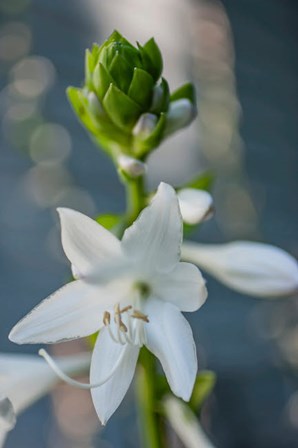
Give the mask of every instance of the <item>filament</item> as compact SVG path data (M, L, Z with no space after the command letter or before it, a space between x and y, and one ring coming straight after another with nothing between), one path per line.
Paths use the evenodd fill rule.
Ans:
M120 365L123 359L125 354L125 350L123 350L116 363L107 377L102 380L102 381L94 383L83 383L75 380L70 377L63 372L58 365L50 355L44 349L40 349L38 353L41 357L43 357L48 364L60 379L68 384L76 387L82 389L87 389L87 390L100 387L108 381L114 374Z

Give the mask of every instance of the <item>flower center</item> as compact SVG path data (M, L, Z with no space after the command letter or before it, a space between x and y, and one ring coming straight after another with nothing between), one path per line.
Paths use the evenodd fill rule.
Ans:
M144 327L144 324L149 322L148 317L139 310L129 305L121 309L119 304L114 306L114 311L111 317L111 313L107 311L104 312L103 321L104 324L108 330L113 341L122 345L127 343L141 347L146 343L146 335Z
M140 298L145 299L149 296L151 292L151 288L150 287L147 283L140 281L139 281L134 284L134 288Z

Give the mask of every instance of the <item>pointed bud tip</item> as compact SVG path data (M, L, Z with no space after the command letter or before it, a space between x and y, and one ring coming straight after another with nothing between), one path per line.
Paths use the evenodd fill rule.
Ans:
M158 187L157 192L159 194L171 196L177 198L176 193L173 187L167 183L161 181Z

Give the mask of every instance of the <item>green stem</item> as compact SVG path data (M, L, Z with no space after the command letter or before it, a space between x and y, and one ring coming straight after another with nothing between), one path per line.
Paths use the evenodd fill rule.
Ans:
M143 448L162 448L163 444L162 442L161 425L160 417L157 413L158 398L156 388L156 359L146 348L142 348L139 360L136 377L136 391L140 430ZM130 226L136 219L146 204L146 196L144 188L144 177L139 177L135 179L129 179L125 182L127 202L127 210L125 218L125 227Z
M126 184L127 209L126 218L126 226L131 225L136 219L141 211L144 207L145 203L144 180L142 176L135 179L128 180Z
M160 417L157 412L158 402L158 394L156 388L157 381L156 364L155 358L146 348L142 348L139 360L136 377L136 391L138 411L140 427L140 432L143 448L163 448L162 440L161 421ZM126 178L124 183L126 188L127 210L123 223L123 227L120 231L121 233L136 220L138 216L146 204L146 194L144 188L144 178L141 176L135 179L130 179Z
M156 411L157 406L156 387L155 389L156 381L156 366L155 359L151 353L146 349L142 349L142 350L136 376L136 387L137 405L142 445L143 448L163 448L161 429L160 427L161 423Z

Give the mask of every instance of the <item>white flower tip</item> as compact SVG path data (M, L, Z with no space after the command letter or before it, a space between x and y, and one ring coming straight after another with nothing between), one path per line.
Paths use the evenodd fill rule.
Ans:
M176 194L174 188L170 185L164 182L160 182L160 183L157 190L157 194L172 196L176 196Z
M80 213L72 209L65 207L59 207L57 208L56 209L58 214L60 218L64 215L69 214L76 213Z
M10 341L19 345L26 344L31 344L36 343L30 331L30 327L27 324L27 319L28 315L24 317L11 329L11 330L8 336L8 338Z
M158 118L155 114L149 113L145 113L140 116L140 117L135 126L133 129L133 135L136 137L146 138L147 137L151 134L157 124Z
M118 159L118 164L121 169L129 176L133 178L136 178L141 176L144 175L147 169L147 165L139 160L129 156L124 155L120 155Z
M18 324L13 327L8 336L8 339L12 342L18 344L22 344L22 342L20 338L19 339L18 330Z
M189 402L192 394L192 388L187 394L185 393L181 394L180 397L183 401L188 402Z
M169 108L167 115L167 122L165 132L166 135L169 135L178 130L188 125L193 120L196 115L196 107L192 104L190 100L184 98L171 102Z
M184 222L188 224L193 225L198 224L211 218L214 212L213 201L212 197L207 191L190 188L186 188L180 190L177 194L181 213Z
M99 418L100 422L103 427L105 427L108 420L108 419Z
M0 428L6 430L4 431L9 431L14 428L14 427L16 423L16 415L12 404L8 397L4 397L0 398Z

